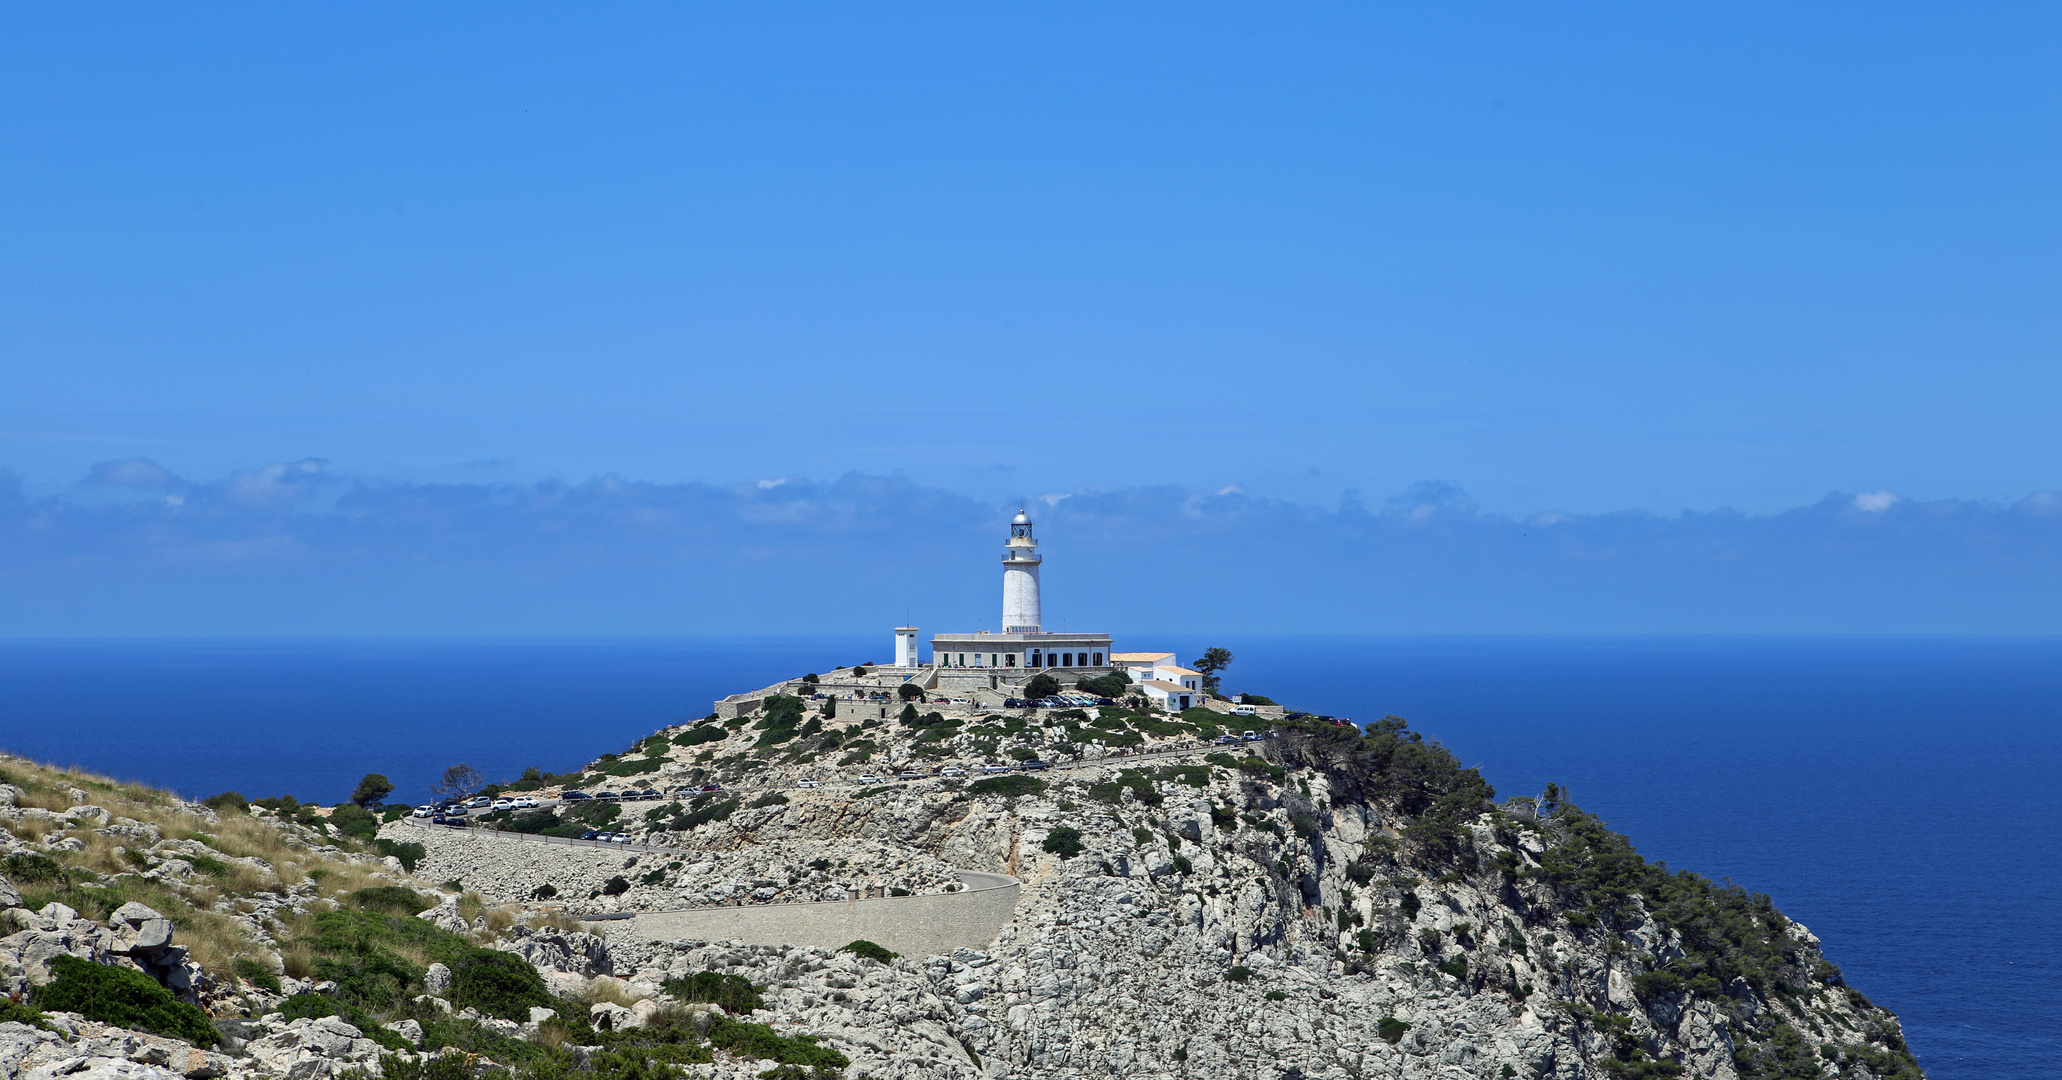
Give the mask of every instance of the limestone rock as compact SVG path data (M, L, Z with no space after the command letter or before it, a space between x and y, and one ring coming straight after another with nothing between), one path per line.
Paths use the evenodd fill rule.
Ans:
M441 963L431 963L424 977L424 988L429 994L440 997L447 994L452 984L452 973L448 966Z

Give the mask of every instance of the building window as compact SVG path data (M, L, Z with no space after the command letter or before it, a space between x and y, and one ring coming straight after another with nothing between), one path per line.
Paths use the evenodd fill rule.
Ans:
M1063 655L1063 666L1069 667L1073 666L1073 654L1067 653Z
M1099 667L1103 666L1103 654L1099 653L1095 653L1093 656L1093 664L1090 666Z
M1013 668L1017 666L1017 659L1016 654L1009 654L1005 656L1005 667Z

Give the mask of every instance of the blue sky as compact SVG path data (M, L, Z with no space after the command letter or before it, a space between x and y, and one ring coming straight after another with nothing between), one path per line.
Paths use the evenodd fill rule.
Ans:
M1027 497L1085 554L1083 617L1176 626L1125 615L1111 591L1140 576L1179 589L1205 575L1169 552L1204 539L1239 551L1252 619L1283 629L2059 629L2053 499L2062 447L2059 9L2043 5L1577 5L834 7L437 5L0 7L0 585L0 633L703 630L744 596L843 579L858 630L912 587L878 579L964 561L978 584L929 585L939 607L989 608L987 514ZM540 547L536 506L554 492L616 493L587 503L585 548ZM821 579L805 558L812 544L844 543L876 569ZM1546 560L1510 546L1548 519L1587 531ZM1326 558L1424 569L1348 574L1357 605L1311 568ZM652 611L623 576L630 565L679 593ZM1424 505L1467 542L1404 527ZM750 519L750 545L710 530ZM440 547L457 534L493 556Z

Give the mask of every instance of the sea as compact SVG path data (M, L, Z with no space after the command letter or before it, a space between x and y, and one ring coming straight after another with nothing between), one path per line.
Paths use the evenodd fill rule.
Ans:
M1225 688L1267 695L1291 707L1367 721L1396 714L1482 772L1502 795L1533 794L1555 781L1654 859L1764 893L1816 933L1851 985L1899 1014L1919 1062L1933 1078L2051 1078L2062 1068L2062 642L2054 637L1298 636L1123 633L1122 646L1197 656L1213 645L1233 652ZM0 641L0 749L203 797L225 791L336 803L369 771L399 784L395 799L420 800L447 765L468 763L492 779L572 768L669 724L709 713L713 699L798 674L889 657L887 636L571 639L381 639Z

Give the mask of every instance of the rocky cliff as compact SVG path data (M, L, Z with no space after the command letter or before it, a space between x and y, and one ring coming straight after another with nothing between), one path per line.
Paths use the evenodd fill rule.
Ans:
M680 794L651 802L588 802L490 815L506 839L464 841L393 822L381 834L415 869L319 828L217 812L134 789L91 792L47 769L0 793L11 866L42 868L20 897L0 884L14 932L0 943L0 975L15 992L54 984L59 953L136 971L211 1016L215 1035L185 1038L61 1010L0 1016L0 1075L275 1075L318 1080L355 1068L401 1080L507 1068L526 1079L567 1074L798 1077L1482 1077L1918 1078L1894 1017L1845 984L1812 935L1762 897L1651 863L1559 792L1500 800L1480 776L1394 718L1363 730L1288 720L1257 741L1210 743L1255 721L1204 709L1173 717L1134 707L1004 713L895 699L893 686L861 687L866 703L813 697L803 681L768 688L743 715L670 728L572 774L511 785L540 793L636 785ZM948 893L958 868L1017 876L1023 894L991 944L942 956L888 957L877 950L640 939L623 923L578 921L578 914L849 898L867 892ZM597 827L630 833L659 851L573 849L520 839ZM978 765L1035 754L1077 768L981 777ZM857 784L859 773L907 769L926 780ZM935 775L953 764L975 767L965 780Z

